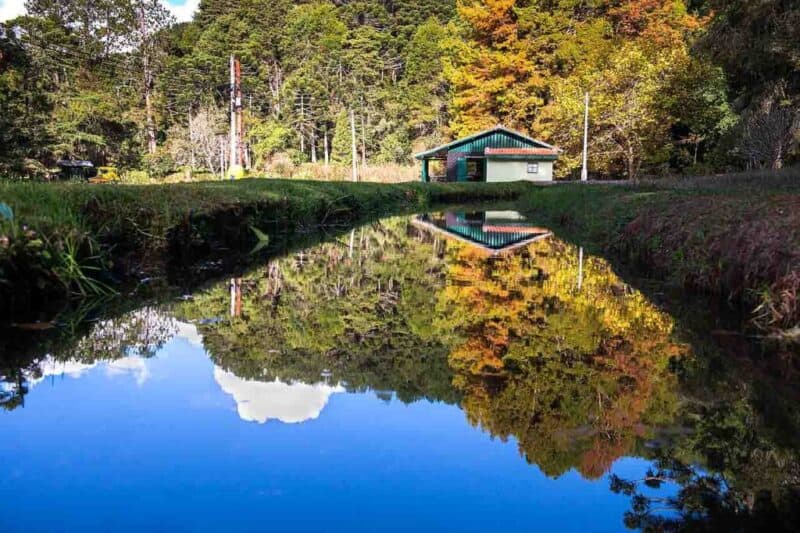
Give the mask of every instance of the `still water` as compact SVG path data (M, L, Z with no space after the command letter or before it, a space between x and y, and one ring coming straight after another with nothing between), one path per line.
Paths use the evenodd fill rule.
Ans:
M464 211L386 219L267 262L240 277L224 280L180 298L124 307L88 321L74 321L49 331L3 330L0 395L0 527L4 531L104 530L451 531L619 531L627 528L794 528L799 475L797 390L789 374L762 361L772 361L700 303L678 303L651 283L623 281L610 264L509 209Z

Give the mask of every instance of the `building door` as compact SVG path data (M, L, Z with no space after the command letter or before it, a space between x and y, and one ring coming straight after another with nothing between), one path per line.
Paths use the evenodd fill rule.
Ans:
M467 163L468 160L465 158L461 158L457 160L456 171L456 180L459 182L463 182L468 180Z

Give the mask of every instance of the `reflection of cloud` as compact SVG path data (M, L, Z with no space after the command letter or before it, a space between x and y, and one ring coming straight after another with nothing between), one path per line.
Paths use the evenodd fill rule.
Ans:
M198 331L196 325L184 322L176 321L175 324L177 328L177 332L175 336L176 337L185 339L190 344L197 347L204 348L202 337Z
M124 375L131 375L135 377L137 385L141 386L146 382L150 375L146 360L137 356L133 356L110 361L100 361L93 363L84 363L74 360L58 361L50 357L45 358L40 364L35 378L32 373L26 376L26 381L31 388L50 377L68 377L74 379L78 379L95 367L105 368L108 376Z
M286 423L298 423L317 418L332 394L344 392L344 388L340 386L332 386L320 383L312 385L301 383L286 384L278 380L271 382L262 382L242 379L215 366L214 376L223 391L232 396L236 402L238 414L243 420L264 423L271 418Z
M140 386L144 384L150 376L150 372L144 359L140 357L129 357L119 360L108 362L106 368L107 375L112 376L128 374L135 376L137 385Z

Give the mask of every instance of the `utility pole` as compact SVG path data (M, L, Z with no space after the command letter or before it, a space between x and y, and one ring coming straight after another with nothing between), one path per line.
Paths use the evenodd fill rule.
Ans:
M304 94L300 92L300 121L298 129L300 137L300 149L301 153L305 154L305 137L304 133L305 123Z
M581 181L588 182L588 132L589 110L589 94L588 90L585 94L585 105L584 128L583 157L583 162L581 176Z
M240 61L236 58L235 63L236 102L237 124L237 158L236 163L239 168L242 168L244 164L244 132L243 109L243 105L241 85L241 66Z
M189 178L191 179L193 176L193 171L196 166L195 149L195 134L193 124L192 110L190 105L188 116L188 118L190 145L190 159Z
M232 54L230 57L230 121L229 144L230 142L228 163L230 171L228 176L232 178L232 171L236 161L237 151L237 135L236 131L237 127L236 106L236 87L235 58Z
M220 152L219 150L220 158L220 175L221 179L225 179L225 140L224 135L219 137L220 143Z
M351 108L350 113L351 135L352 168L352 181L356 182L358 181L357 160L356 130L354 112Z

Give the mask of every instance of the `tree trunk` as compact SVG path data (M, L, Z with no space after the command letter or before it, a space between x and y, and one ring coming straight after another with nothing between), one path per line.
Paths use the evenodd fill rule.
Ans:
M352 168L352 181L358 181L357 160L356 130L355 125L355 117L354 112L352 109L350 112L351 134L351 146Z
M783 145L779 144L775 153L772 164L771 166L772 170L778 170L782 169L783 165L783 156L782 158L783 150Z
M149 47L146 41L147 29L145 20L144 11L140 9L139 18L140 30L145 41L142 47L143 57L142 55L143 65L145 110L146 118L146 133L148 152L151 155L155 153L157 148L156 141L155 125L154 121L152 99L152 92L154 84Z
M298 130L300 137L300 149L301 153L305 154L305 139L304 130L305 124L304 101L304 96L302 93L300 96L300 122Z
M363 112L362 111L361 120L361 141L362 163L362 168L367 168L366 145L366 134L365 121Z
M316 137L316 133L315 128L312 127L311 134L311 163L317 163L317 156Z
M633 147L629 147L627 151L626 159L626 163L628 175L629 179L633 182L638 182L638 170L636 164L636 158L634 152Z
M146 123L146 130L148 149L148 153L152 155L156 152L156 137L153 113L152 96L152 90L153 84L152 73L149 66L149 60L145 54L144 65L144 93L145 101Z

